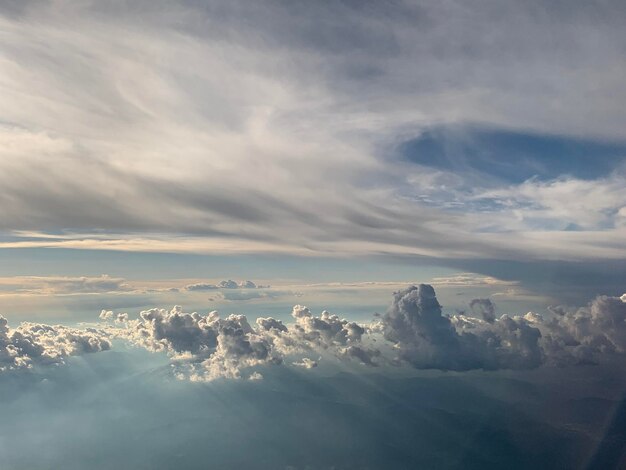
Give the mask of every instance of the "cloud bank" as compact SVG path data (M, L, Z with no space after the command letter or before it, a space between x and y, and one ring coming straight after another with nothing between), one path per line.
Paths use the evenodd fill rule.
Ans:
M522 316L497 315L493 303L487 299L474 299L469 305L478 317L462 314L444 315L432 285L421 284L394 293L392 303L384 315L377 321L361 325L325 311L316 317L307 307L296 305L292 311L293 323L286 323L274 318L257 318L253 326L244 315L231 315L223 319L215 311L205 315L183 312L179 306L171 310L153 309L142 312L138 320L128 320L126 316L115 318L119 326L106 329L110 334L152 351L166 352L172 358L178 377L207 382L219 378L261 378L261 367L289 363L307 369L313 369L326 355L372 367L406 365L414 368L465 371L469 370L530 369L542 366L569 366L598 363L610 356L626 353L626 297L599 296L587 306L574 310L555 308L549 318L530 312ZM101 318L109 321L113 316L112 312L104 312Z
M299 305L293 306L290 323L271 317L260 317L250 323L245 315L232 314L223 318L215 311L205 314L184 312L180 306L170 310L155 308L141 312L138 319L130 319L127 313L104 310L100 313L101 328L73 328L25 322L12 330L4 318L0 316L0 371L27 369L39 365L64 364L66 357L112 349L112 338L129 342L148 351L165 353L170 356L176 377L199 381L246 378L252 380L261 379L264 367L288 364L305 369L314 369L326 358L372 367L408 366L413 368L464 371L472 370L531 369L543 366L570 366L601 363L608 358L626 353L626 294L620 297L598 296L587 306L576 309L554 306L545 316L530 312L524 315L499 315L490 299L474 299L469 304L472 316L463 313L444 315L432 285L420 284L394 293L390 306L382 316L368 324L359 324L326 311L316 316L309 308Z

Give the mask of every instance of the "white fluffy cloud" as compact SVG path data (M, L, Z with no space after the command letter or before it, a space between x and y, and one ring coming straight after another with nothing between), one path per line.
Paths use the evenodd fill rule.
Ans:
M220 378L245 378L253 380L262 378L261 367L288 363L304 369L314 369L326 355L369 366L389 366L405 364L418 369L465 370L527 369L547 365L567 366L597 363L612 355L626 355L626 297L599 296L587 306L573 310L555 306L547 317L533 313L522 315L497 315L493 303L487 299L475 299L469 303L475 317L462 314L444 315L432 286L421 284L394 293L391 305L380 319L370 324L359 324L324 311L317 317L306 307L297 304L292 311L293 322L286 323L272 317L259 317L252 326L245 315L230 315L224 318L214 311L204 315L184 312L180 306L169 310L155 308L141 312L137 320L129 320L129 314L103 310L99 318L108 324L99 328L73 328L25 322L11 329L6 320L0 316L0 370L4 371L48 364L61 364L69 356L111 349L111 338L121 339L154 352L163 352L170 355L177 377L198 381L208 381Z
M253 373L250 369L256 366L281 364L286 356L297 357L295 364L308 369L316 367L317 362L303 356L312 352L328 353L341 358L348 358L367 365L376 365L374 359L380 354L377 350L365 346L363 340L366 329L354 322L347 321L325 311L319 316L313 315L307 307L295 306L292 313L295 323L288 326L274 318L257 318L255 327L251 326L245 315L230 315L223 319L215 311L205 315L197 313L186 313L178 306L170 310L154 309L141 312L138 320L128 320L118 314L116 322L124 327L109 328L109 332L116 337L125 339L154 352L162 351L167 353L176 361L177 375L195 380L212 380L218 378L251 378ZM115 317L112 311L103 311L99 317L107 322Z
M71 328L59 325L54 326L35 323L22 323L16 328L9 327L6 319L0 315L0 372L10 370L26 368L31 368L36 365L63 364L67 357L102 351L110 349L111 345L107 335L101 330L90 328L83 329Z
M616 297L598 297L587 307L570 312L560 308L553 309L555 313L549 320L531 312L523 316L496 315L494 303L487 299L474 299L470 304L476 317L462 314L444 315L431 285L420 284L394 293L392 303L380 320L369 325L360 325L325 311L316 317L307 307L296 305L292 311L293 323L286 324L278 319L259 317L253 327L244 315L231 315L222 319L215 311L205 315L183 312L179 306L171 310L153 309L141 312L139 320L128 320L126 315L103 311L100 318L125 325L108 329L112 334L152 351L166 351L175 362L178 376L198 380L212 380L218 378L251 378L260 366L283 364L288 357L291 364L307 369L317 367L319 360L310 359L311 354L330 354L340 359L351 360L370 366L407 364L418 369L466 370L527 369L547 364L561 365L600 361L608 354L626 353L626 301Z
M139 320L128 321L125 327L111 330L116 336L126 339L151 351L165 351L178 361L178 374L184 374L194 380L211 380L219 377L232 378L240 378L242 370L256 365L278 363L282 362L282 356L274 350L271 338L253 329L244 315L231 315L225 318L220 318L216 311L205 316L195 313L184 313L180 307L176 307L171 310L155 309L141 312Z

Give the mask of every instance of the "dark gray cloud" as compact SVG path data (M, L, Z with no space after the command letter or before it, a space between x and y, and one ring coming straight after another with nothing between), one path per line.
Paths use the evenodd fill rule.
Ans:
M539 345L540 331L529 326L523 319L504 317L500 319L490 328L474 328L472 321L461 315L457 320L444 315L431 285L422 284L394 294L393 302L382 319L384 337L398 348L399 358L418 368L432 368L450 370L464 370L480 368L490 369L528 367L537 367L541 362L541 351Z
M544 335L543 342L551 357L556 363L595 363L600 362L608 355L621 354L626 352L626 302L624 297L599 296L586 307L567 311L561 308L551 309L558 313L550 320L542 323L546 329Z
M474 299L470 301L470 308L475 315L477 315L484 320L489 323L493 323L495 320L495 306L490 299Z
M519 368L534 368L544 364L560 364L599 363L626 350L626 303L621 297L599 296L586 307L570 311L558 309L559 314L546 319L540 315L529 313L523 316L502 315L498 319L494 315L493 305L482 300L472 302L480 307L481 314L487 311L488 319L479 319L460 315L444 316L432 286L421 284L396 293L390 307L382 319L382 330L386 339L392 342L397 349L399 359L417 368L452 370Z

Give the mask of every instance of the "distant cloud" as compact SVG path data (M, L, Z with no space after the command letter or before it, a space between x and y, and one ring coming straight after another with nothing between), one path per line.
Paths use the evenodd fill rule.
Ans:
M200 291L213 290L218 289L217 285L213 284L203 283L195 283L197 284L192 284L185 286L185 289L189 291Z
M125 324L129 319L128 313L118 313L116 314L112 311L102 310L99 316L100 320L108 321L114 319L114 323Z
M472 273L460 273L456 275L435 277L432 279L431 284L438 287L480 287L503 286L516 286L520 282L504 280L489 276L484 276Z
M103 275L98 277L72 277L50 276L46 277L40 276L24 276L6 277L0 278L0 291L15 293L20 293L34 295L47 295L90 294L124 292L129 292L135 289L124 279L111 277L107 275Z
M185 289L189 291L201 291L221 289L252 289L261 288L264 286L258 286L253 282L249 280L237 281L232 280L222 280L216 284L206 283L198 283L192 284L185 286Z

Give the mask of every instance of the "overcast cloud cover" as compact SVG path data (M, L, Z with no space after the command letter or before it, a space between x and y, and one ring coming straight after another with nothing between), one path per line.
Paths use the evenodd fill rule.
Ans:
M624 356L626 352L626 129L626 3L618 1L477 0L473 1L0 0L0 416L0 467L4 469L85 468L208 468L620 468L626 465Z
M623 63L625 10L620 2L446 2L380 4L376 2L44 2L2 2L2 168L2 224L5 246L57 246L152 251L334 253L393 253L458 258L581 260L624 258L624 118ZM429 166L435 144L422 146L420 159L407 158L406 144L424 138L443 140L451 168ZM512 157L528 178L512 181L500 170ZM466 158L481 159L481 168L459 173ZM589 178L579 167L591 167L597 158L602 169ZM585 151L582 164L567 150L581 145ZM504 132L512 145L497 146ZM476 155L463 154L468 145Z

